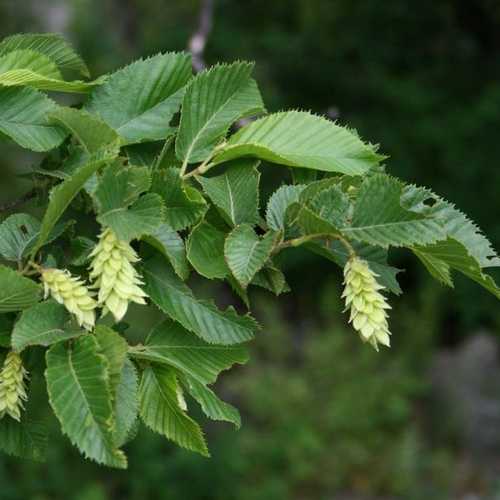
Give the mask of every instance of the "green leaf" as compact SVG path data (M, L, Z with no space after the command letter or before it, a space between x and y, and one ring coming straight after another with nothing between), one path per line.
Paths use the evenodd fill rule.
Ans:
M307 206L311 208L319 217L336 227L344 227L348 224L348 220L350 215L351 205L349 198L336 184L320 191L308 201Z
M94 194L98 207L99 214L97 219L102 225L110 227L120 240L129 241L154 232L163 223L163 204L159 195L149 193L140 197L141 193L147 191L152 183L148 167L135 167L125 168L118 165L114 165L107 168L100 179L99 184Z
M450 269L460 272L479 284L500 299L500 289L491 276L483 272L476 258L471 255L462 243L452 238L448 238L447 240L438 242L432 245L415 247L413 251L429 271L431 275L443 283L449 286L454 286L450 274Z
M130 241L134 239L138 239L147 234L153 233L163 222L163 211L164 207L161 197L155 194L149 193L140 197L134 204L129 207L116 208L115 210L107 212L98 217L99 222L104 225L111 227L119 239L126 241Z
M0 43L0 55L4 55L17 50L29 50L37 52L48 57L56 64L59 69L76 71L88 77L89 73L87 66L81 58L64 38L60 34L48 33L42 34L18 34L5 38Z
M109 392L108 363L105 357L99 353L99 346L96 339L90 335L81 337L71 344L55 344L47 353L47 364L46 377L50 403L61 424L63 431L85 456L99 463L119 468L126 468L127 462L125 455L113 445L113 417L111 397Z
M223 346L206 343L184 329L180 324L167 320L153 329L146 340L146 345L133 348L132 355L137 358L168 365L189 376L205 385L214 383L221 372L230 368L235 364L245 364L248 360L248 353L246 348L242 346Z
M362 178L354 178L346 176L336 176L332 177L327 177L310 183L306 185L304 189L300 194L299 201L303 204L305 204L311 200L316 196L322 191L331 187L334 186L340 187L342 182L348 179L355 179L357 184L361 184L364 179Z
M454 205L442 199L429 190L411 185L405 187L402 197L402 205L409 210L417 212L430 217L434 217L439 219L447 236L461 243L481 267L500 266L500 260L497 255L491 244L478 227L466 216L454 207Z
M238 430L241 426L241 419L240 412L233 406L219 399L215 393L205 385L201 384L196 380L191 377L183 377L182 380L185 381L185 385L189 393L200 405L205 415L213 420L219 420L224 422L228 422L235 425Z
M330 222L322 218L309 207L307 206L301 206L297 204L292 204L289 212L290 218L288 222L287 232L293 235L298 226L301 235L340 235L340 230Z
M65 307L52 300L45 302L39 303L24 311L15 325L12 335L12 345L13 349L19 352L29 346L47 346L82 335L85 331L76 327L70 323L70 316Z
M285 226L287 209L294 203L298 203L301 192L305 189L306 185L284 185L279 188L270 198L267 205L266 216L266 221L269 228L275 231L285 231Z
M64 81L56 64L48 57L40 53L31 50L21 49L9 53L0 57L0 85L5 87L14 86L27 86L42 90L76 93L86 93L96 86L100 85L106 79L104 77L92 82L85 82L80 80L68 82Z
M140 195L149 190L151 183L150 170L146 167L133 167L125 168L119 165L110 165L102 174L98 187L95 192L95 196L99 211L102 214L108 211L117 209L131 205L138 199Z
M135 368L127 356L128 349L128 345L125 339L118 333L112 329L99 324L94 332L100 348L100 353L104 355L108 362L109 389L114 412L115 419L113 433L114 441L117 447L122 446L127 440L130 431L138 415L138 377Z
M231 405L219 399L215 393L212 390L191 377L186 376L182 378L185 382L185 386L190 394L200 405L206 416L214 420L220 421L224 421L232 423L239 429L241 426L241 418L238 410Z
M0 84L4 85L3 80L5 74L13 70L28 69L42 77L58 79L62 80L61 74L56 64L48 57L40 53L25 49L16 50L4 55L0 56Z
M444 239L446 234L439 218L433 215L428 216L424 214L409 210L403 207L401 202L404 186L400 181L383 174L377 174L365 180L359 189L358 196L354 208L351 225L342 229L343 234L354 239L386 248L390 246L411 246L417 244L425 245Z
M226 281L230 286L233 291L241 300L248 310L250 309L250 301L247 289L243 288L234 277L230 274L226 279Z
M365 260L368 264L371 270L378 275L377 281L393 293L397 295L402 293L396 277L401 270L388 265L387 258L387 250L377 246L372 246L365 243L355 241L351 243L357 255ZM347 250L343 244L335 239L330 241L321 243L317 242L310 242L303 246L311 251L334 262L343 269L350 256Z
M255 275L250 284L255 285L270 291L277 296L281 295L283 293L290 291L290 289L287 283L283 272L272 263L269 263Z
M339 229L345 228L351 215L351 204L347 195L336 185L332 185L314 193L310 199L305 197L305 193L309 190L309 186L301 193L300 198L302 200L306 199L306 203L299 208L296 216L296 220L303 234L307 235L318 234L339 234Z
M224 258L224 248L225 234L203 220L192 230L187 243L187 258L196 271L203 276L209 279L217 278L222 279L230 273Z
M176 143L176 155L187 164L204 160L208 157L219 140L225 135L232 124L240 118L264 112L264 106L256 83L249 78L254 64L239 62L228 65L216 65L209 70L199 73L192 81L188 87L183 99L181 117Z
M197 177L205 192L215 205L221 210L222 214L228 223L233 226L244 223L253 224L257 224L259 220L259 185L260 175L256 168L259 162L254 160L244 159L230 164L226 172L222 175L210 178L201 176Z
M40 297L40 287L33 281L23 276L19 273L11 269L4 266L0 266L0 313L5 313L27 309L37 303Z
M18 213L7 218L0 226L0 254L7 260L19 262L30 252L40 235L41 223L31 215ZM56 239L66 230L70 223L58 223L52 230L47 239L47 244Z
M59 124L70 132L79 142L83 147L86 152L91 154L110 144L118 143L119 137L116 132L96 116L90 114L83 110L65 107L61 107L50 115L51 120Z
M423 251L419 251L419 248L414 248L413 253L417 256L428 271L434 278L443 284L452 288L454 287L453 279L452 279L450 266L443 260L432 255L432 250L430 255ZM434 245L430 245L431 248Z
M128 345L125 339L118 333L106 326L102 325L98 325L95 330L95 336L99 346L100 352L108 360L108 385L112 401L115 401L116 391L122 375L122 372L128 350Z
M51 192L49 198L49 203L43 219L39 238L30 254L34 256L39 249L46 243L52 230L59 219L86 182L99 168L115 159L118 153L117 147L110 147L112 148L102 150L90 156L89 160L85 165L81 167L69 178L54 188Z
M33 238L37 239L41 223L34 217L27 214L15 214L5 219L0 226L0 253L5 259L16 262L21 261L29 245L33 243Z
M45 77L28 69L16 69L0 74L0 85L4 87L30 87L41 90L84 94L89 92L95 87L100 85L105 81L104 77L91 82L86 82L78 80L69 82L57 79Z
M60 145L67 135L65 131L59 127L50 124L48 116L57 110L57 104L46 96L34 89L28 88L0 88L0 132L6 135L22 147L38 152L48 151Z
M145 290L156 305L169 316L180 323L188 330L194 333L207 342L226 345L244 342L251 339L258 327L255 321L249 316L239 316L231 307L225 311L218 310L212 303L197 300L190 289L167 267L162 259L156 258L146 263L144 272Z
M350 175L361 175L380 162L383 157L377 154L373 146L363 143L355 133L323 118L302 111L291 111L273 114L255 121L242 128L228 140L227 144L217 153L212 163L217 164L244 156L253 156L270 162L293 167L301 167L330 172L337 172Z
M184 182L180 177L180 169L172 168L167 169L157 170L153 173L152 187L151 192L159 194L163 200L165 205L165 221L176 231L182 230L195 224L202 218L208 209L207 204L201 193Z
M0 421L0 450L10 455L23 459L33 460L42 463L45 459L48 442L47 429L43 423L23 418L20 423L11 418L2 418Z
M138 377L136 368L127 357L124 362L119 382L116 389L115 408L115 435L114 435L116 446L121 447L129 440L130 435L137 420L139 410L138 391Z
M236 227L228 236L225 241L224 252L225 259L233 275L244 289L246 288L256 274L265 264L271 255L276 239L276 232L269 232L261 238L258 236L250 225L244 224Z
M165 257L166 257L172 266L175 272L182 280L186 280L189 276L189 269L184 242L177 232L172 229L169 225L164 223L160 226L152 233L143 237L142 240L150 245L160 252Z
M154 431L160 433L180 446L208 457L209 453L201 430L197 423L188 416L179 406L178 395L179 386L174 371L164 366L152 366L145 369L142 376L139 392L140 396L140 415L145 424Z
M129 159L129 165L136 166L145 166L149 167L153 166L162 152L162 143L159 141L153 142L141 143L125 146L124 151Z
M87 110L97 114L123 138L126 145L145 141L154 141L164 139L174 133L174 128L170 126L170 121L179 110L184 92L183 88L191 76L191 62L190 55L186 53L168 53L157 55L145 60L139 60L112 74L104 85L94 91L89 102L86 106Z

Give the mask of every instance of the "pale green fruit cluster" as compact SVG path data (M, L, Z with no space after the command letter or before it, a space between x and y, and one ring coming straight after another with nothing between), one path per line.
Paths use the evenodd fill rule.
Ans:
M350 321L355 329L359 332L363 341L369 343L378 351L378 343L390 347L390 333L387 320L387 309L390 309L385 297L379 292L385 288L376 281L378 275L371 271L366 261L353 256L346 264L344 269L345 287L342 297L345 298L346 310L350 309Z
M45 290L45 299L50 295L57 301L65 306L68 311L76 316L79 325L90 331L95 327L95 311L97 304L95 300L81 279L71 276L68 270L52 269L42 269L41 275Z
M22 360L19 354L11 350L7 355L2 369L0 373L0 418L3 418L6 413L16 420L20 422L21 415L21 411L24 407L23 402L27 400L25 380L27 376L27 372L22 365Z
M100 235L99 242L91 254L92 259L90 277L94 282L93 286L98 289L98 304L104 306L104 314L110 311L118 322L125 316L130 302L134 302L138 304L145 304L146 293L140 287L143 283L139 275L133 266L139 259L136 253L128 243L118 239L113 231L108 228Z

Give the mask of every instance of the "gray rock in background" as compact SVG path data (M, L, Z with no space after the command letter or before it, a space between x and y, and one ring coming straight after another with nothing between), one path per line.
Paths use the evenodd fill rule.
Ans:
M473 469L489 482L498 478L500 471L500 364L497 340L491 335L482 332L468 338L458 349L438 354L433 364L430 375L435 403L436 413L433 424L444 429L453 428L453 437L457 439L464 455L463 460L473 465Z

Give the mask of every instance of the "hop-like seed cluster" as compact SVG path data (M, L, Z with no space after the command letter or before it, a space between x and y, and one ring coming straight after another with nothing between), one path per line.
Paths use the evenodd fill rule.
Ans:
M379 292L385 288L376 281L377 275L371 271L366 261L353 256L347 263L344 269L345 287L342 297L345 298L346 310L350 309L350 321L355 329L359 332L363 341L368 342L378 351L378 343L390 347L390 333L387 320L387 309L390 309L385 297Z
M0 373L0 418L7 414L16 420L20 422L21 415L21 411L24 407L23 402L27 400L26 386L25 381L27 373L22 364L22 359L18 353L11 351L7 355L2 369Z
M98 298L98 304L104 306L104 314L110 311L118 322L125 316L130 302L145 304L146 293L140 287L143 283L139 275L133 266L139 259L133 248L126 242L120 241L109 227L100 234L99 242L91 254L92 259L90 276L94 281L93 286L99 289Z
M64 305L68 311L75 315L80 326L90 331L94 328L95 322L95 310L97 303L81 279L71 276L68 270L52 269L43 269L41 275L45 290L45 299L50 295L58 302Z

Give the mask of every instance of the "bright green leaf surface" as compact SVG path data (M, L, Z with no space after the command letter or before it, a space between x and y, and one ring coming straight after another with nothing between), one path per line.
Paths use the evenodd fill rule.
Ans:
M47 364L46 377L50 403L61 424L63 431L85 456L101 464L119 468L126 468L127 462L125 455L113 444L113 416L108 374L108 363L105 357L99 353L99 346L96 339L89 334L76 340L72 345L56 344L47 353Z
M276 233L272 232L267 233L264 237L260 238L250 225L244 224L236 227L228 236L225 242L224 251L225 259L233 275L241 285L245 289L258 271L265 265L271 254L276 238Z
M9 137L22 147L38 152L48 151L60 145L67 134L62 128L50 124L49 115L57 110L57 104L46 96L34 89L28 88L0 88L0 132Z
M26 33L24 34L17 34L3 39L0 43L0 55L4 55L17 50L28 50L36 52L48 57L56 64L59 69L76 71L87 77L89 76L89 72L85 63L61 34L49 33L36 34Z
M19 273L7 267L0 266L0 313L25 310L37 303L40 297L40 287L33 281L23 276Z
M154 431L160 433L180 446L187 449L198 452L204 456L210 456L201 430L197 423L193 420L180 408L178 400L178 384L174 371L166 366L147 367L143 373L140 388L140 415L145 424Z
M241 428L241 418L238 410L234 407L218 398L216 394L212 390L191 377L184 377L186 382L185 386L190 394L200 405L205 415L213 420L230 422L234 424L237 428Z
M49 346L55 343L80 336L85 332L81 329L70 323L70 316L65 307L52 300L37 304L23 312L15 325L12 335L12 347L17 351L21 351L27 347L36 345L43 346Z
M224 259L224 248L225 234L212 226L207 222L203 221L192 230L187 243L187 257L189 261L198 273L211 280L215 278L222 279L230 272Z
M300 193L304 190L305 186L303 185L284 185L279 188L270 198L267 205L266 216L266 221L270 229L277 231L284 231L285 229L286 213L289 206L299 201Z
M255 321L249 316L239 316L231 307L225 311L218 310L211 302L197 300L190 289L179 279L162 259L155 258L145 265L144 278L146 283L145 290L157 306L170 317L180 323L188 330L194 333L207 342L226 345L244 342L251 339L258 327Z
M189 55L185 53L168 53L157 55L145 60L139 60L112 74L103 86L94 91L86 107L88 111L97 114L123 138L125 143L130 144L146 141L154 141L164 139L174 132L169 123L180 107L183 95L183 88L191 76L191 60Z
M96 116L90 114L82 110L65 107L61 107L50 115L51 120L69 131L81 144L87 153L93 154L105 146L118 142L119 137L114 130Z
M43 219L39 238L31 253L33 256L45 244L52 230L57 222L74 198L83 187L88 179L100 168L107 163L111 162L118 154L118 150L112 147L111 148L100 151L90 157L88 162L77 170L72 176L54 188L51 192L49 198L49 203Z
M23 49L13 51L0 57L0 86L8 87L11 86L27 86L42 90L76 93L87 93L94 87L99 85L106 79L104 78L91 82L78 81L64 81L56 64L46 55L31 50Z
M152 186L152 192L159 194L162 198L165 205L165 221L175 230L182 230L195 224L201 219L208 209L206 202L201 194L196 190L181 180L178 169L174 168L167 168L169 169L158 170L153 173Z
M137 419L139 410L138 391L138 378L137 371L133 363L127 357L124 362L119 381L116 389L115 406L115 430L114 437L116 446L121 447L126 443Z
M128 349L128 345L125 339L118 333L112 329L103 325L98 325L95 330L95 336L99 345L100 353L104 355L108 362L108 374L109 388L112 401L116 400L115 399L117 387L120 381Z
M148 338L144 347L136 348L132 351L135 357L158 363L167 364L206 385L214 383L221 372L228 369L235 364L245 364L248 360L248 353L246 348L242 346L225 346L210 344L203 341L184 329L180 324L167 320L153 329Z
M247 63L237 62L230 65L218 65L197 75L187 88L182 105L181 119L176 144L176 156L187 164L204 160L208 157L220 138L224 136L232 124L240 118L265 111L263 102L255 82L249 78L254 65Z
M99 214L98 220L102 225L110 227L120 240L128 241L152 233L159 228L163 221L163 203L159 195L150 193L140 196L144 192L148 190L151 184L151 178L147 167L136 167L126 168L119 166L112 166L106 169L94 194L97 202Z
M410 246L416 244L429 244L445 238L445 232L441 222L438 217L410 211L402 206L401 201L404 185L399 181L386 175L378 174L365 180L360 188L354 208L351 224L341 230L348 237L374 245L378 245L386 248L390 246Z
M500 289L491 276L483 272L476 258L471 255L462 243L452 238L448 238L447 240L438 242L432 245L415 247L413 251L430 272L432 276L448 286L453 286L450 274L450 269L460 272L482 286L500 299Z
M216 156L214 162L216 164L244 156L253 156L270 162L293 167L301 167L330 172L336 172L352 175L361 175L380 162L382 157L376 153L373 147L362 142L356 134L321 117L300 111L289 111L270 115L253 122L242 128L229 139L227 143Z
M232 161L225 174L214 177L197 177L205 192L211 200L221 211L226 221L232 225L236 225L245 223L252 224L258 223L259 219L259 185L260 175L256 168L258 164L256 160L245 159L233 162Z
M143 237L142 240L152 246L168 259L175 272L182 280L186 280L189 275L189 269L184 242L177 232L172 229L169 225L164 223L149 235Z

